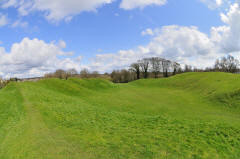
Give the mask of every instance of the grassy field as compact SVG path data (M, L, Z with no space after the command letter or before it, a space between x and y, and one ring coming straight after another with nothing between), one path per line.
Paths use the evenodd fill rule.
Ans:
M128 159L179 159L240 159L240 75L221 73L187 73L166 79L153 79L141 80L126 84L114 84L108 81L97 79L82 80L78 79L61 80L57 79L49 79L36 82L12 83L0 91L0 159L86 159L90 158L103 159Z

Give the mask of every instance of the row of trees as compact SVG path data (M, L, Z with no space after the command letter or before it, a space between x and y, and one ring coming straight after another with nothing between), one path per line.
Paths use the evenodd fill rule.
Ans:
M230 56L219 58L221 59L217 59L214 66L214 71L227 72L231 73L235 73L239 71L239 60L235 59L233 56L229 55Z
M54 72L55 73L51 73L45 74L45 76L43 77L48 78L53 78L66 79L66 80L71 77L89 78L97 78L101 76L97 71L93 71L93 72L88 71L88 69L84 69L79 72L75 69L71 69L67 70L66 71L62 69L59 69Z
M222 72L235 73L240 72L239 67L240 63L239 60L235 59L233 56L229 55L228 56L220 58L215 61L215 63L213 67L207 67L203 69L198 69L200 68L193 67L189 65L185 65L185 66L182 72Z
M62 69L59 69L57 70L53 73L44 74L46 75L43 77L48 78L53 78L68 79L69 77L73 77L77 74L79 73L74 69L70 69L66 71Z
M134 63L130 65L128 70L125 69L121 70L115 70L111 73L110 78L111 76L112 81L118 83L125 83L142 78L154 77L155 78L163 77L167 77L171 75L175 75L177 73L181 71L181 69L180 64L177 63L172 61L157 57L154 57L150 58L145 58ZM90 78L107 77L105 78L109 77L109 76L106 72L103 76L96 71L91 72L86 69L84 69L79 72L76 71L78 70L72 69L67 70L59 69L52 73L45 74L44 78L55 78L66 79L66 80L71 77Z
M130 70L136 73L137 79L140 79L141 77L141 73L143 76L143 78L148 78L148 77L150 73L154 74L154 77L157 78L158 78L160 73L162 73L164 77L168 77L169 76L169 72L173 72L173 74L176 74L178 70L179 72L180 66L181 65L177 63L169 60L167 60L163 58L155 57L151 57L153 58L145 58L141 60L137 61L137 62L130 65Z
M111 80L115 83L128 83L128 82L136 80L137 78L136 74L132 71L124 69L120 70L114 70L111 74Z
M155 78L163 77L167 77L171 75L174 75L180 71L181 69L180 64L177 63L163 58L156 57L153 57L149 58L145 58L134 63L130 65L129 69L127 71L126 69L120 70L114 70L111 75L113 82L120 83L125 83L142 78L154 77Z
M158 57L145 58L137 61L137 62L130 64L129 69L115 70L110 74L105 73L104 75L100 74L96 71L91 72L86 69L84 69L79 72L74 69L65 70L59 69L53 73L49 73L44 76L46 78L54 78L67 79L71 77L88 78L99 78L97 77L111 78L113 82L118 83L125 83L143 78L147 78L152 77L150 78L168 77L174 75L178 73L191 72L226 72L233 73L240 72L239 67L239 61L232 56L231 55L217 59L213 67L203 69L199 69L195 67L189 65L185 65L183 69L179 63L162 58ZM0 77L0 88L4 87L10 81L14 81L13 79L7 80L2 80Z
M179 73L190 72L224 72L235 73L240 72L239 68L240 62L232 56L231 55L217 59L213 67L208 67L204 69L200 69L192 66L190 65L185 65L183 69L177 62L176 62L157 57L147 58L140 60L135 63L131 64L128 70L125 69L121 70L114 70L111 75L112 81L118 83L125 83L142 78L155 77L153 78L166 77Z

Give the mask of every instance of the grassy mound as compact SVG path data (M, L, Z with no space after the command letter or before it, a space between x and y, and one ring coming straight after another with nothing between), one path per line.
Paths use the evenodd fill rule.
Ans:
M0 158L29 158L60 159L81 158L85 159L90 158L163 158L181 159L200 158L217 158L224 159L229 158L236 159L240 157L240 76L226 73L187 73L166 79L153 79L141 80L126 84L114 84L108 81L97 79L82 80L78 79L61 80L57 79L49 79L36 82L12 83L0 91Z

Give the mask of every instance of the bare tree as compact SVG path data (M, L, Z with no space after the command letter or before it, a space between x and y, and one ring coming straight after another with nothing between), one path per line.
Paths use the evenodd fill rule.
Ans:
M161 62L162 59L158 57L154 57L149 59L151 67L151 69L153 73L155 78L157 78L159 73L160 72L162 67Z
M77 70L75 69L69 69L69 71L68 69L66 73L67 75L66 79L70 78L68 77L73 77L78 74Z
M174 75L178 74L176 73L179 72L180 67L181 68L179 63L175 62L172 62L173 71L173 75Z
M0 76L0 89L4 87L5 86L5 82Z
M117 70L113 70L113 72L111 74L111 78L114 83L120 83L119 80L120 82L119 72Z
M221 59L217 59L215 63L214 68L217 71L228 72L233 73L237 72L239 64L239 61L232 56L230 55L226 56L228 57L222 57Z
M171 65L171 61L170 60L162 59L161 61L162 65L162 69L163 71L164 77L168 77L168 72L170 69Z
M120 74L121 72L121 82L125 83L129 83L127 82L131 81L131 76L130 72L124 69L122 70L121 70Z
M190 65L185 65L184 70L184 72L192 72L193 71L193 67Z
M63 69L59 69L55 71L54 76L54 77L62 79L66 79L67 78L67 74L66 71L62 70Z
M127 70L123 69L124 70L114 70L111 74L112 81L115 83L127 83L131 81L135 80L134 75L136 73L131 72Z
M89 73L88 69L84 68L86 69L81 70L80 72L81 78L89 78L90 76L90 71Z
M139 62L141 69L141 70L143 74L144 78L148 78L148 74L149 66L150 62L149 59L145 58L139 61Z
M222 71L222 67L221 64L220 59L217 59L215 62L214 66L214 70L217 71Z
M95 78L99 77L99 72L97 71L93 71L91 74L92 77Z
M229 55L227 58L228 64L228 72L234 73L238 71L239 62L240 61L234 58L234 57Z
M131 63L130 70L131 70L136 73L137 79L140 79L140 64L138 63L133 63L132 65Z
M73 69L66 70L68 71L66 72L72 76L77 75L78 74L77 70L73 68Z

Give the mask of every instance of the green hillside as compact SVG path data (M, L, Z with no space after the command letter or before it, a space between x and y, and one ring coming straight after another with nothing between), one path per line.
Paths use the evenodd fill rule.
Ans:
M164 79L153 79L141 80L126 84L114 84L108 81L97 79L82 80L78 79L61 80L57 79L48 79L37 82L11 83L0 92L0 159L86 159L91 158L116 159L120 158L125 159L146 159L150 158L163 159L240 159L240 75L221 73L187 73Z

